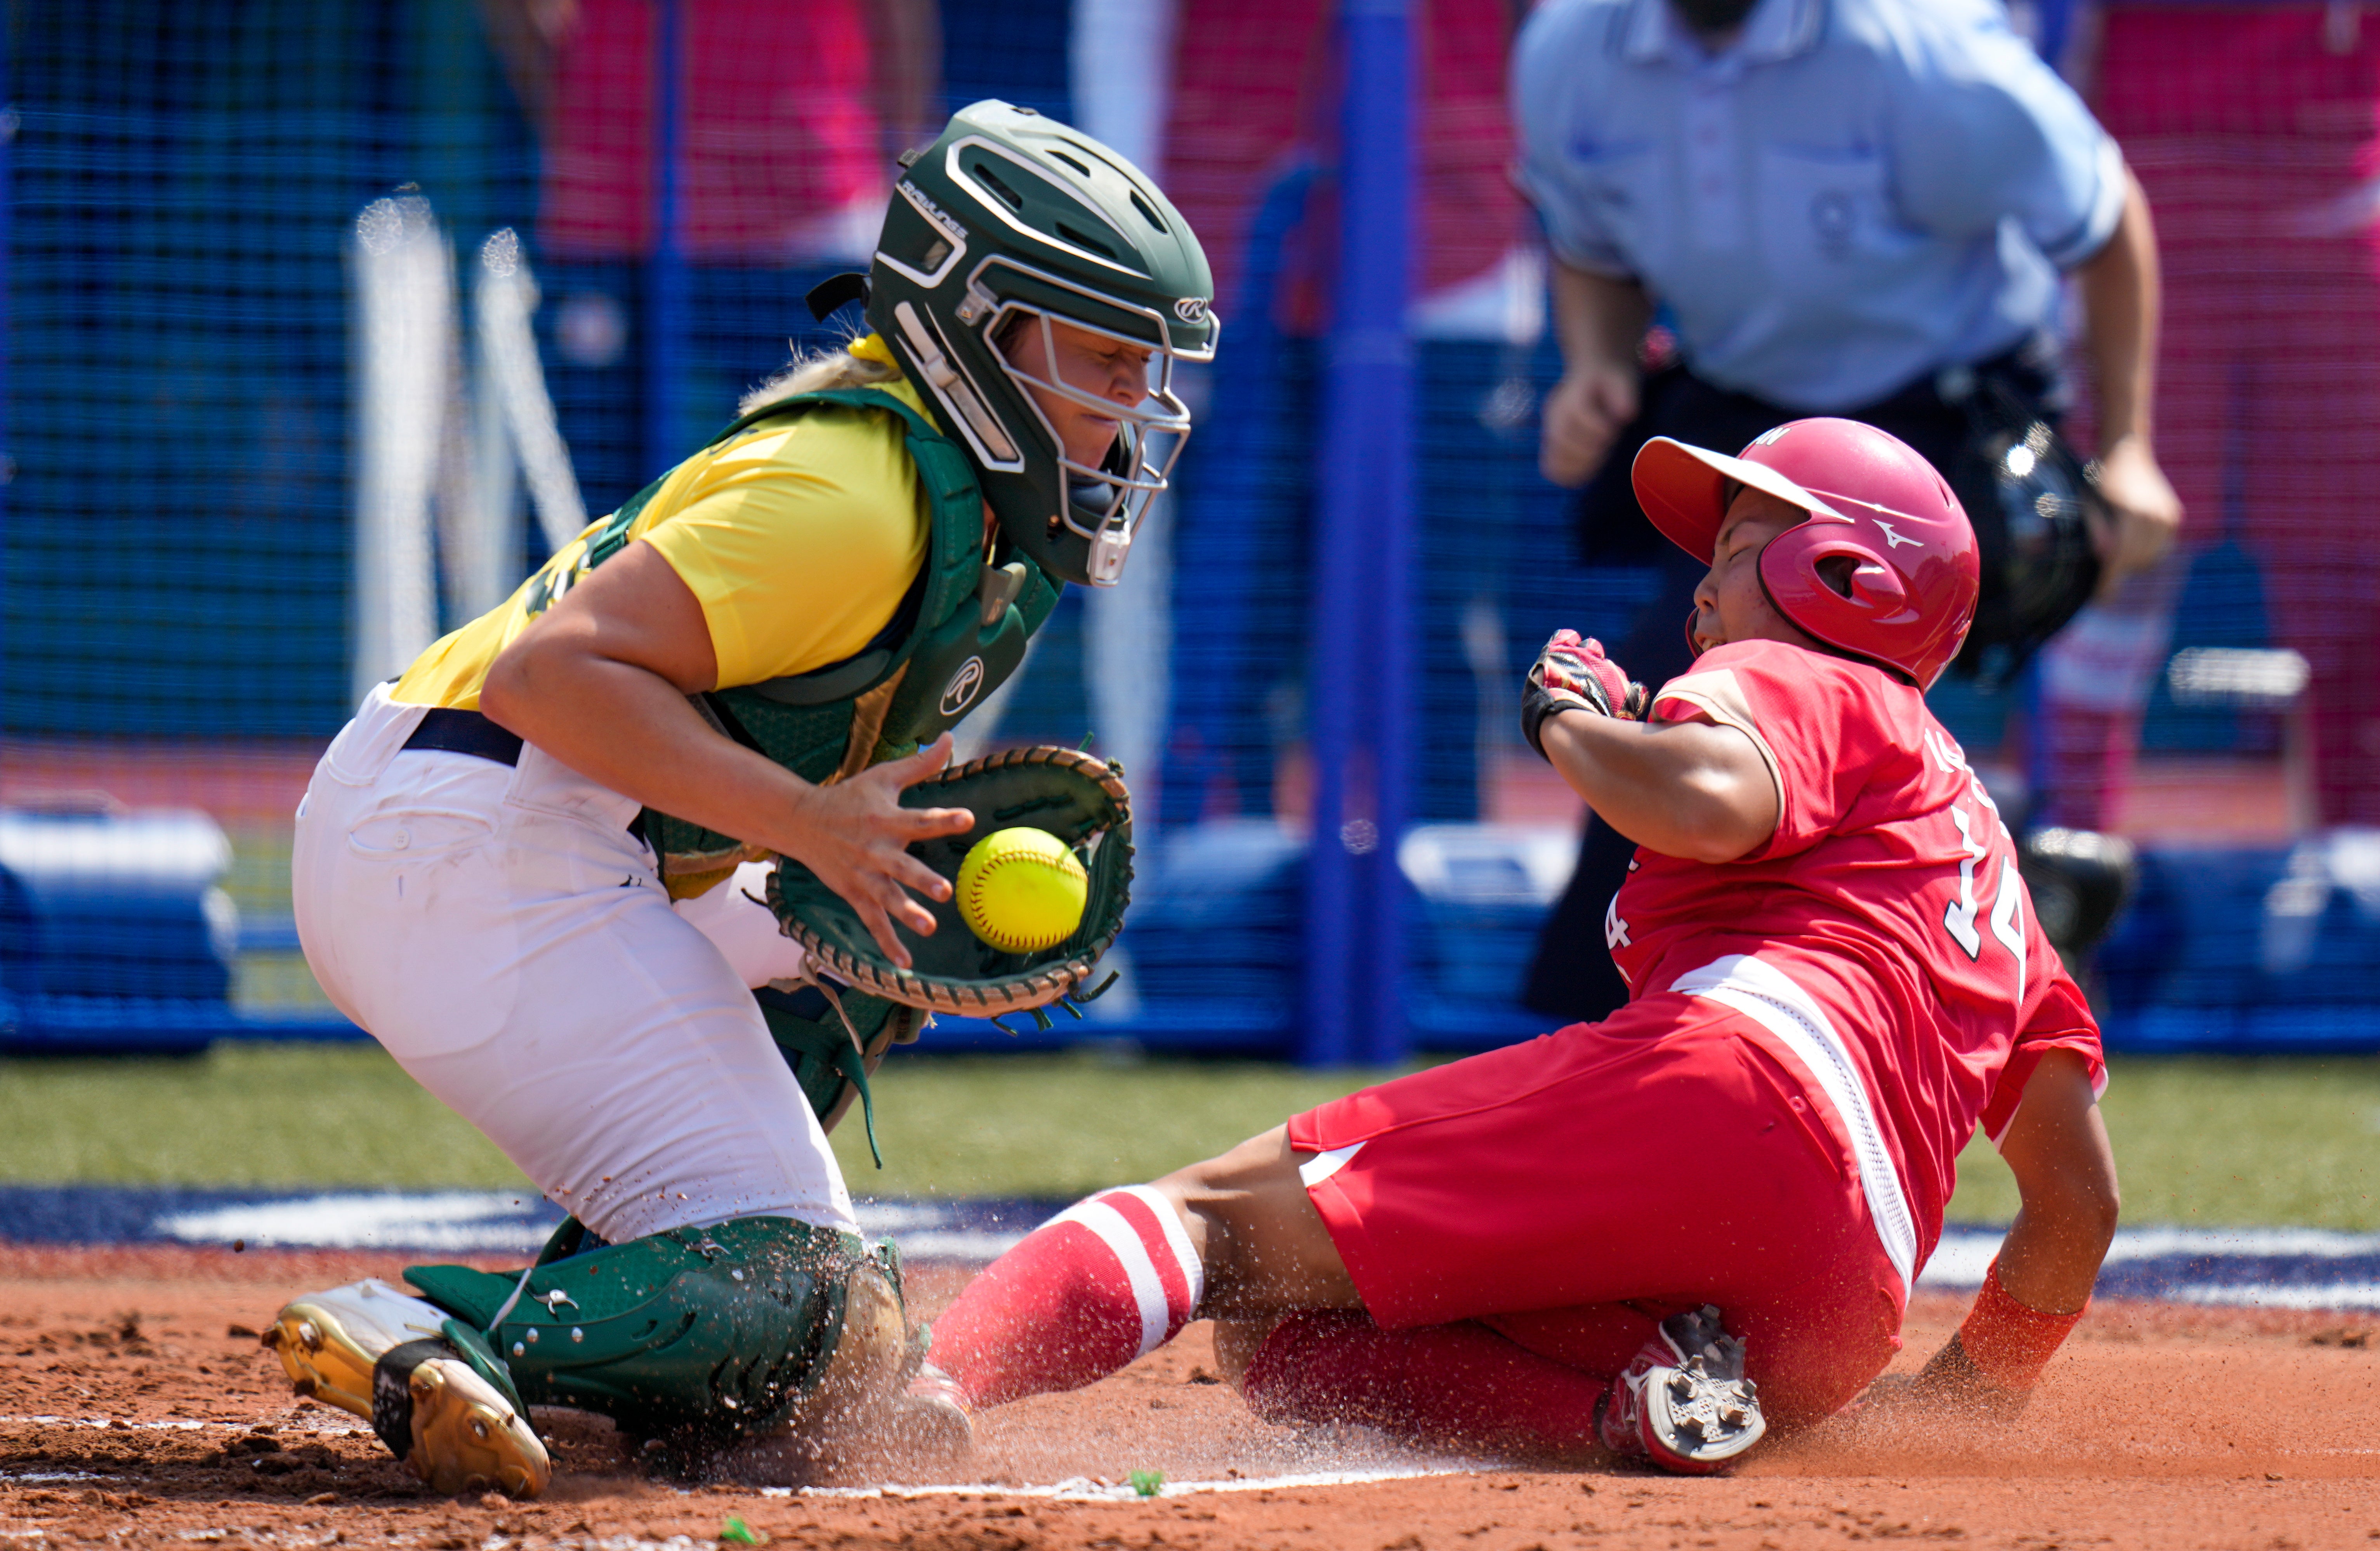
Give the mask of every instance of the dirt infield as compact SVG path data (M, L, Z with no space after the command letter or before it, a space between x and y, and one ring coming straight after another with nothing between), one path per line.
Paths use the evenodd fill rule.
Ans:
M1358 1436L1304 1437L1252 1422L1231 1389L1212 1382L1203 1329L1091 1390L1028 1402L988 1417L972 1487L793 1494L650 1482L625 1465L603 1429L545 1414L563 1475L538 1504L431 1497L352 1417L294 1400L254 1337L288 1292L401 1269L396 1256L145 1248L79 1250L0 1246L0 1541L15 1545L400 1545L432 1551L516 1551L717 1541L729 1519L783 1545L865 1548L1347 1547L1371 1551L1519 1551L1541 1547L1788 1547L1891 1539L1982 1546L2264 1547L2380 1545L2380 1331L2333 1316L2109 1303L2094 1312L2017 1428L1912 1437L1853 1416L1772 1449L1731 1479L1688 1481L1623 1472L1544 1474L1418 1458ZM1913 1368L1958 1318L1959 1302L1927 1295L1915 1309L1902 1366ZM965 1274L927 1268L917 1279L923 1305L944 1303ZM1133 1471L1163 1472L1165 1495L1140 1501L1124 1484Z

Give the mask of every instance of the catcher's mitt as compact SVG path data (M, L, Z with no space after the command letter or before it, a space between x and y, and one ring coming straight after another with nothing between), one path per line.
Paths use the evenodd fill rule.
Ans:
M1045 1028L1049 1004L1087 1001L1099 992L1080 990L1123 924L1132 874L1130 797L1118 767L1076 751L1049 746L1007 750L948 769L902 793L905 807L967 807L977 818L968 833L920 842L909 852L951 880L970 847L993 830L1021 825L1046 830L1071 846L1084 864L1089 886L1082 922L1069 939L1030 954L1002 951L976 937L952 903L926 902L937 919L934 935L922 939L895 924L915 964L905 971L890 963L853 909L801 863L781 858L768 883L768 900L783 931L805 948L813 971L863 993L933 1012L995 1018L1011 1012L1031 1012Z

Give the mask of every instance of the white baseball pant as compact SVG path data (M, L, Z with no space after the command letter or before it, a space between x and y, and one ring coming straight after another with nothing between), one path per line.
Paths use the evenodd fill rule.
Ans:
M822 1129L769 1035L749 988L798 974L802 955L758 903L759 866L674 909L649 849L625 830L638 806L526 745L516 768L449 751L403 750L426 709L395 703L378 687L321 760L298 811L292 874L297 927L310 966L335 1006L380 1041L416 1080L487 1134L543 1194L613 1242L728 1217L780 1214L820 1227L855 1228L849 1195Z

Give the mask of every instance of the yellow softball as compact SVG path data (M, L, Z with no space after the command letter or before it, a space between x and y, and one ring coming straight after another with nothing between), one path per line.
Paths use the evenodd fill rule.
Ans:
M972 931L985 942L1006 952L1037 952L1066 939L1078 927L1087 904L1088 878L1071 849L1056 836L1037 828L1020 826L995 831L975 844L963 859L955 881L955 898L961 915Z

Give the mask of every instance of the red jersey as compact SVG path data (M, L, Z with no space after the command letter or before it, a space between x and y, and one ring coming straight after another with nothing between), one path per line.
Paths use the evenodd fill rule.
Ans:
M1739 861L1712 865L1640 850L1605 922L1613 959L1637 996L1673 989L1717 997L1752 1012L1827 1092L1862 1164L1886 1246L1910 1254L1909 1276L1931 1254L1956 1178L1955 1159L1980 1121L1996 1139L2004 1133L2034 1064L2052 1047L2083 1054L2096 1088L2106 1081L2096 1024L2035 921L2011 836L1958 745L1925 707L1922 692L1877 668L1776 641L1748 641L1712 649L1658 694L1653 714L1661 721L1699 720L1738 728L1752 738L1776 779L1780 818L1768 843ZM1895 1194L1906 1201L1906 1228L1890 1226ZM1895 1179L1880 1178L1879 1140Z

